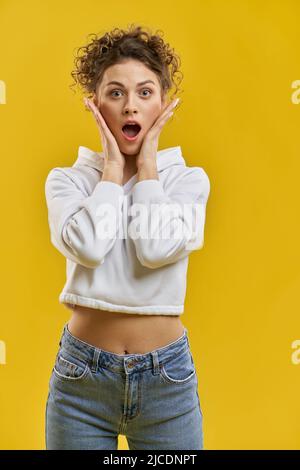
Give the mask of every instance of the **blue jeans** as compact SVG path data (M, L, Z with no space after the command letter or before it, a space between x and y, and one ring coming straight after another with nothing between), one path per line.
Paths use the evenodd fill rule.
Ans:
M117 450L118 434L125 434L130 450L173 450L203 450L202 412L198 394L198 380L190 347L186 327L182 336L173 342L165 346L144 354L126 354L122 355L100 349L73 336L68 329L67 323L64 327L49 384L49 391L46 407L46 449L62 449Z

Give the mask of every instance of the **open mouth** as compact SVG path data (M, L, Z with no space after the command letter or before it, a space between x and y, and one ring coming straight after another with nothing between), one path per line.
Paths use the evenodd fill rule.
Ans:
M141 127L137 124L127 124L122 127L122 133L124 137L128 140L135 140L140 132L141 131Z

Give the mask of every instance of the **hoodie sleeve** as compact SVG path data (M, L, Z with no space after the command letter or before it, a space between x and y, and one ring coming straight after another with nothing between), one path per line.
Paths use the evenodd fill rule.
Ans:
M204 233L206 206L210 190L209 178L203 169L199 167L187 167L184 173L167 196L161 182L155 179L148 179L135 183L132 192L132 203L131 214L134 218L129 225L129 235L133 240L136 250L136 254L142 265L154 269L177 261L189 255L193 250L201 249L204 243Z
M87 268L94 268L104 262L105 255L111 250L115 242L121 219L124 192L122 186L110 181L99 181L90 196L86 197L70 176L63 169L55 168L48 174L45 185L45 193L48 210L48 219L50 230L51 242L65 257Z

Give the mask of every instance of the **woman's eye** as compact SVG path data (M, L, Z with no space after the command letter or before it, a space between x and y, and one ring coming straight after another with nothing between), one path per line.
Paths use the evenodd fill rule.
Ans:
M115 90L110 93L112 94L116 92L119 92L121 90Z
M149 89L145 89L142 91L149 91L150 93L151 95L152 93L153 92Z
M114 93L121 92L121 90L113 90L111 93L111 95L115 96L117 95L113 95ZM150 92L151 95L152 93L153 92L149 89L144 89L141 91L146 91ZM149 95L145 95L143 96L147 96Z

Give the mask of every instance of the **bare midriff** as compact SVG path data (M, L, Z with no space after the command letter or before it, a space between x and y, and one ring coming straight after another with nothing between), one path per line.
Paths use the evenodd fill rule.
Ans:
M68 308L72 309L72 315L68 323L68 329L73 336L94 346L100 349L119 354L144 354L153 350L164 346L174 341L184 334L184 328L179 315L162 315L136 314L117 312L113 312L68 304Z

